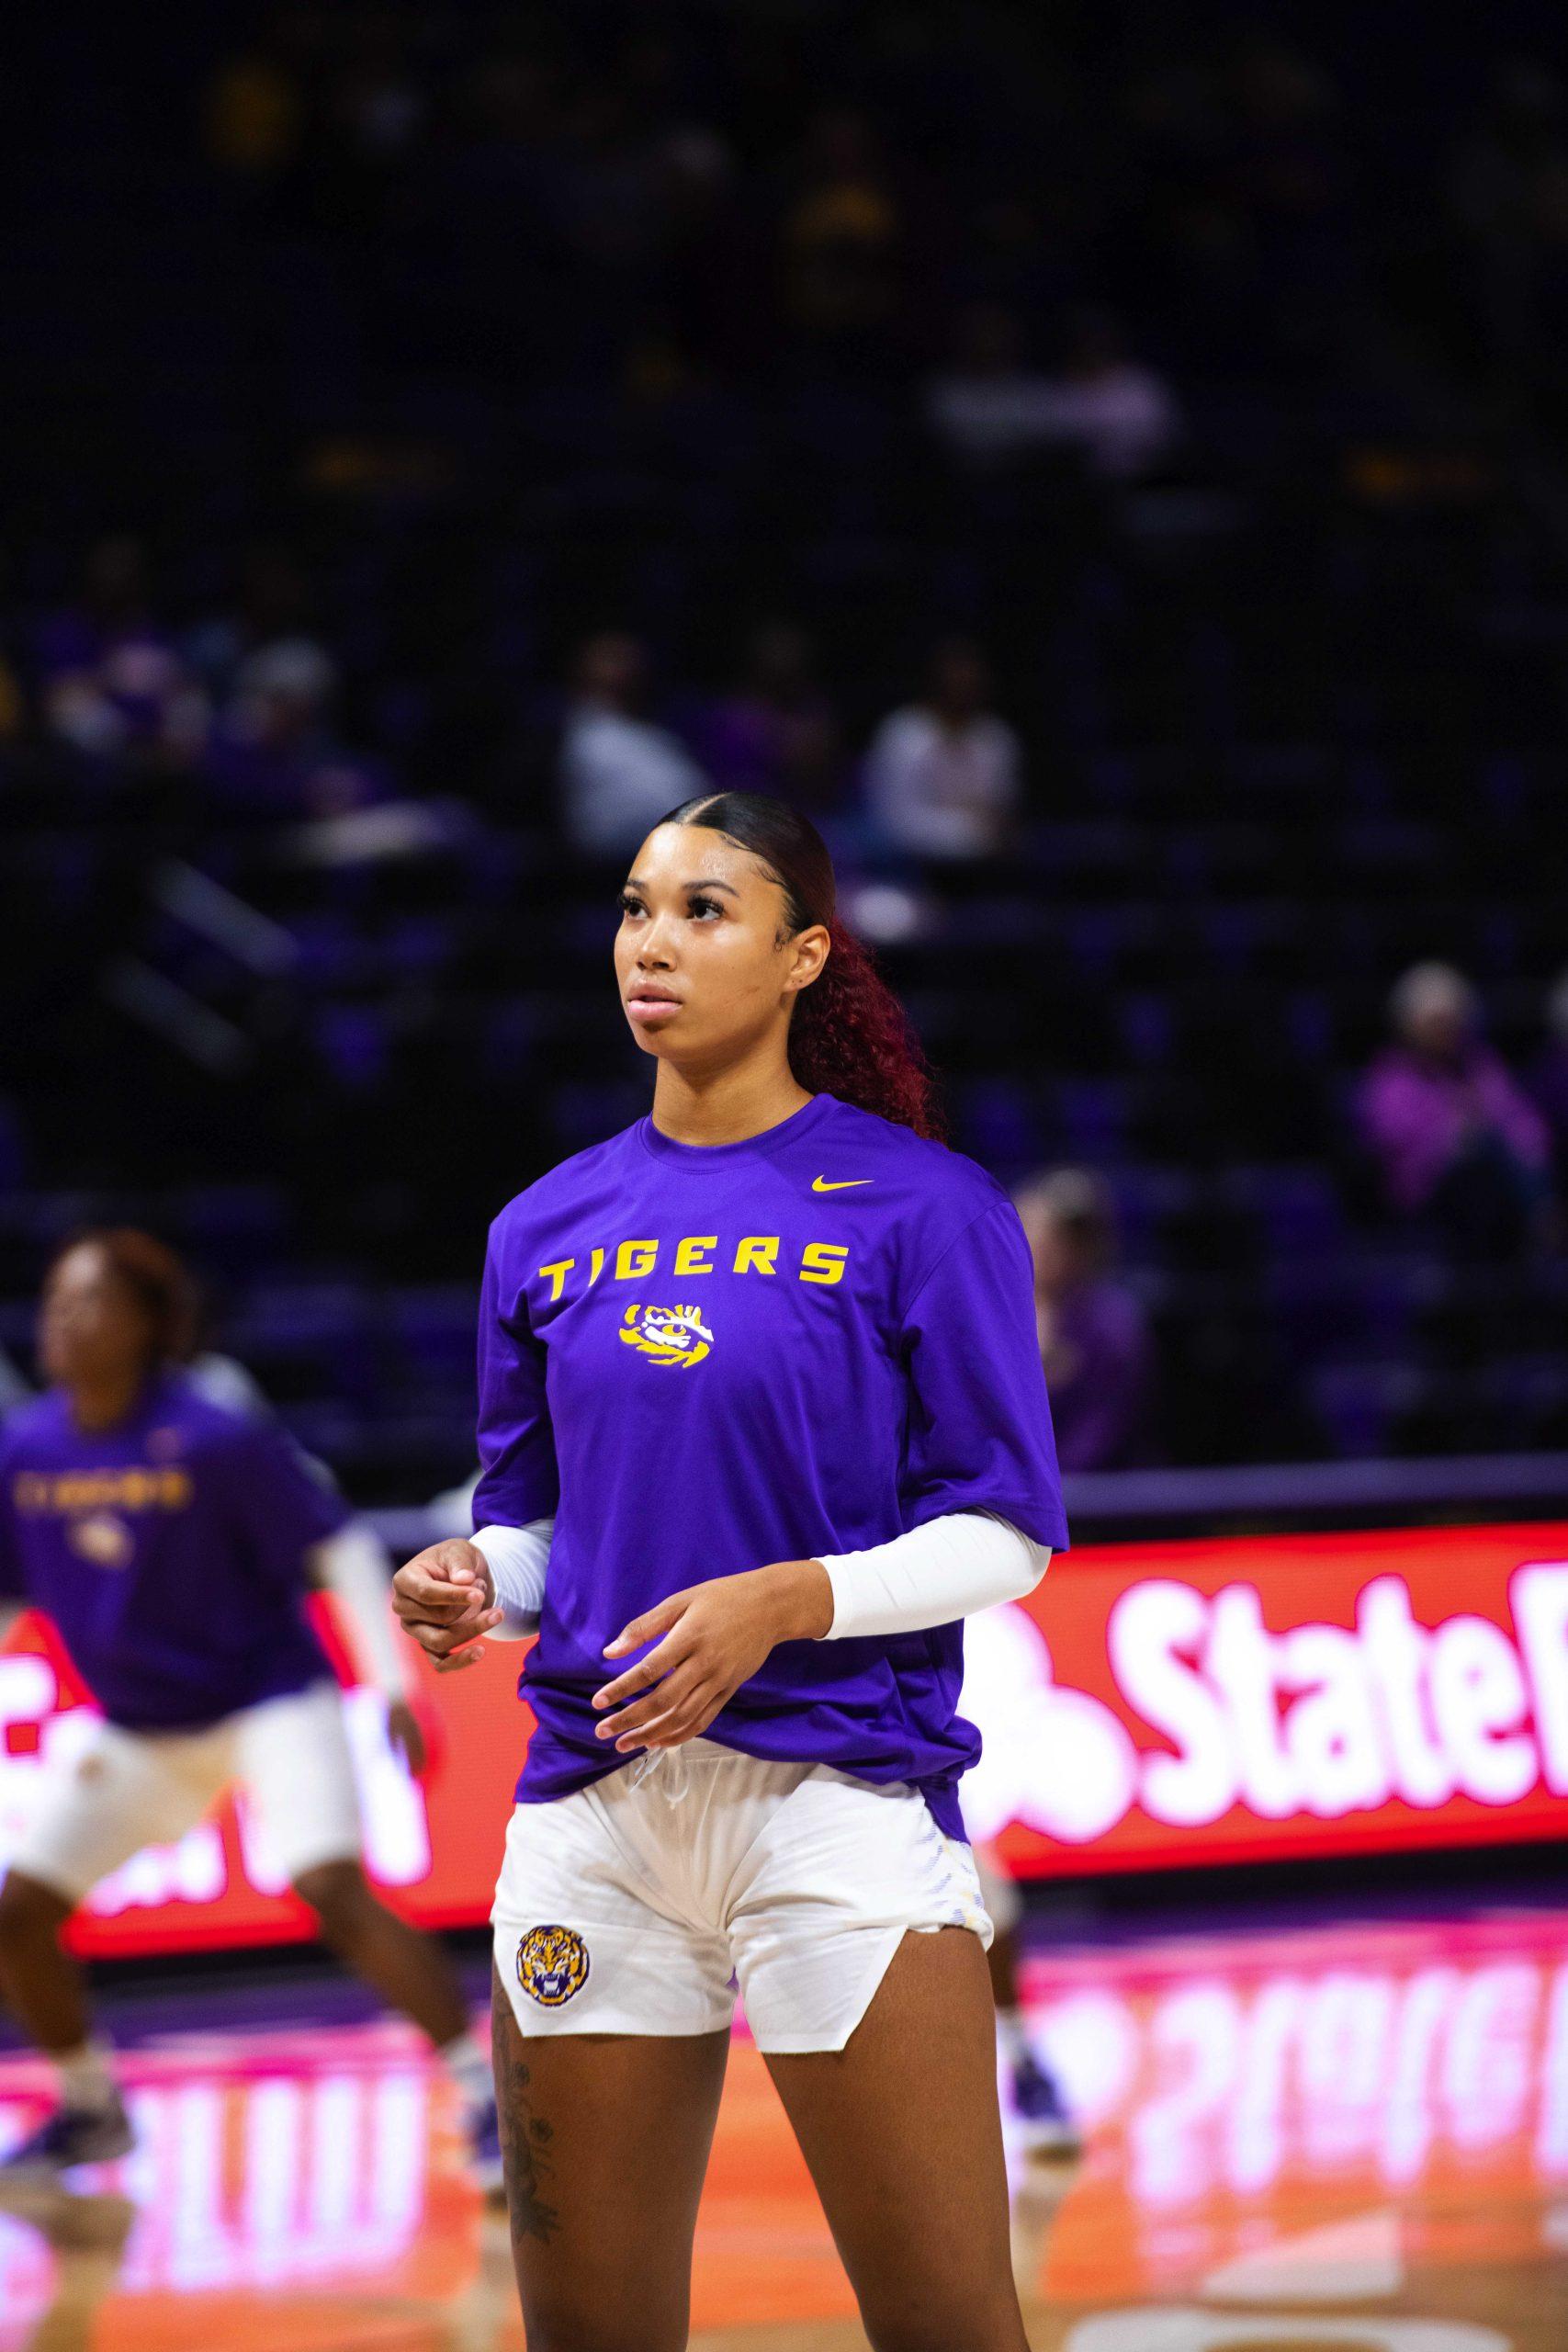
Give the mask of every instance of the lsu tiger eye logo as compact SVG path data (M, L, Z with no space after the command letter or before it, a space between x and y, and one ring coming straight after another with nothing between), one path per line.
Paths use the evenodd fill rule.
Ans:
M590 1974L590 1957L585 1942L573 1929L553 1924L535 1927L519 1942L516 1962L518 1980L524 1991L538 2005L551 2008L563 2006L581 1990Z
M121 1569L129 1564L134 1548L130 1530L122 1520L111 1512L100 1511L74 1519L68 1527L67 1539L73 1551L97 1567Z
M712 1351L713 1333L705 1326L695 1306L679 1305L667 1308L635 1304L626 1309L619 1334L621 1340L656 1363L691 1368Z

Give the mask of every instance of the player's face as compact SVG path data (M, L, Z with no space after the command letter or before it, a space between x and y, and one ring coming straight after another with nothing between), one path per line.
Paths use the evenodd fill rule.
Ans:
M622 917L615 949L616 978L623 1006L638 1044L647 1052L686 1066L720 1068L785 1023L796 994L821 970L829 938L821 924L792 936L784 930L784 892L755 856L717 832L703 827L666 825L656 828L640 848L622 896Z
M89 1244L69 1250L53 1268L41 1295L37 1344L41 1370L50 1381L69 1385L84 1381L120 1379L139 1369L147 1360L151 1333L140 1306L101 1250Z

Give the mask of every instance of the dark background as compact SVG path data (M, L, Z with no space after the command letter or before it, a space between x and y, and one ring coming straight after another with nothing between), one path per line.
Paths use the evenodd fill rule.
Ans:
M1357 1133L1353 1087L1384 1038L1388 989L1416 958L1450 958L1477 984L1492 1044L1551 1107L1550 989L1562 967L1568 629L1568 123L1556 10L827 5L792 6L32 11L1 164L8 227L0 246L0 1340L27 1373L30 1298L51 1245L85 1216L136 1216L187 1248L210 1281L220 1337L362 1500L414 1501L468 1466L473 1294L486 1218L542 1168L642 1111L648 1082L609 986L616 869L564 840L558 763L573 662L591 632L631 631L649 661L652 714L722 784L727 727L761 626L804 632L818 750L784 776L829 831L846 892L945 1076L955 1139L1010 1182L1065 1161L1105 1176L1159 1368L1143 1460L1179 1465L1568 1445L1567 1271L1550 1204L1528 1235L1476 1253L1389 1207ZM931 862L886 836L865 808L864 751L954 632L982 646L1022 757L1023 805L996 854ZM976 469L933 426L930 396L976 335L977 305L1031 381L1061 382L1088 338L1114 336L1166 392L1181 429L1123 472L1062 435ZM244 736L254 661L284 646L319 664L310 729L268 760Z

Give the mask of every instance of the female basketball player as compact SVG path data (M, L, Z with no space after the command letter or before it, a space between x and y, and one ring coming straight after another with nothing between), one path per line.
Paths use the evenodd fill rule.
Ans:
M274 1855L336 1951L441 2050L467 2102L476 2169L500 2173L488 2064L446 1955L373 1897L362 1870L356 1798L337 1683L302 1607L312 1574L346 1601L366 1662L390 1699L389 1728L417 1770L423 1756L386 1610L386 1561L378 1544L273 1427L212 1405L175 1366L186 1349L192 1298L179 1261L149 1236L122 1228L87 1234L59 1257L43 1289L39 1352L54 1391L11 1416L0 1439L0 1626L29 1601L51 1619L104 1713L85 1747L65 1766L47 1766L42 1802L0 1887L0 1992L34 2041L55 2061L61 2103L6 2165L54 2172L126 2154L132 2137L107 2049L92 2037L81 1973L60 1947L59 1933L91 1887L142 1847L182 1837L231 1779L242 1782Z
M674 2352L686 2342L692 2234L724 2073L736 1974L879 2352L1024 2352L1011 2272L984 1913L954 1792L979 1744L957 1713L963 1614L1030 1589L1065 1534L1023 1235L1011 1204L982 1170L932 1141L930 1091L899 1012L835 916L832 865L812 826L776 802L732 793L682 805L646 840L624 892L615 965L627 1020L658 1066L651 1117L556 1169L509 1205L492 1228L482 1306L479 1535L426 1551L394 1579L400 1612L431 1654L457 1664L478 1636L544 1607L524 1687L536 1716L494 1905L497 2075L520 2284L530 2352Z

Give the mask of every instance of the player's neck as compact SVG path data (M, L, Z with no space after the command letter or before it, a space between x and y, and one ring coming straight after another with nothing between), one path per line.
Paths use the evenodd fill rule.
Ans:
M124 1373L74 1383L68 1392L72 1417L77 1427L88 1434L113 1430L129 1419L150 1383L151 1376L142 1367L131 1367Z
M782 1124L813 1099L794 1076L785 1055L772 1052L751 1056L720 1069L699 1070L661 1060L656 1078L652 1118L658 1132L677 1142L705 1147L742 1141Z

